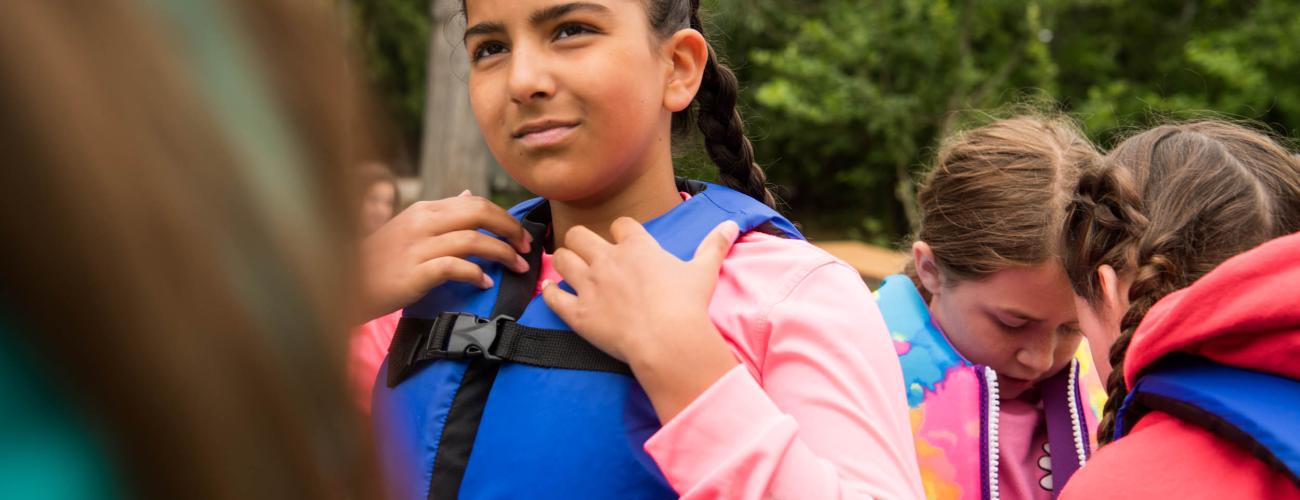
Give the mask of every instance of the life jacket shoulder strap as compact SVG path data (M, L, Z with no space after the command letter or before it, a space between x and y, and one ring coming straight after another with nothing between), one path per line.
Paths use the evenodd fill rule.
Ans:
M1131 431L1141 418L1152 411L1160 411L1208 430L1247 450L1300 486L1300 408L1300 381L1272 374L1224 365L1203 358L1180 354L1163 359L1144 372L1125 399L1116 422L1115 435L1121 437Z

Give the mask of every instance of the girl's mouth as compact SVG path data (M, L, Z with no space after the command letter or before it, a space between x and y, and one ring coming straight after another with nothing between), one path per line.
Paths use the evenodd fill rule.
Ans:
M580 122L551 120L543 120L530 123L516 129L512 134L513 138L519 141L528 148L545 148L557 145L564 141L571 133L575 129L580 126Z

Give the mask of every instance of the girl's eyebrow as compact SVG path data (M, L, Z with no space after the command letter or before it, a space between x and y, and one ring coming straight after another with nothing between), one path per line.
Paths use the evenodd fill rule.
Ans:
M504 24L499 22L482 22L466 29L462 40L465 41L474 36L483 36L504 33L505 29Z
M578 11L588 11L598 14L608 15L611 11L603 5L586 2L569 2L540 9L529 16L529 23L534 26L539 26ZM468 28L464 33L463 41L471 37L504 33L506 28L502 22L482 22Z
M1028 322L1035 322L1044 321L1036 317L1013 308L998 308L997 311L1016 317L1018 319L1022 319Z
M541 25L577 11L590 11L594 13L609 15L611 11L603 5L586 2L571 2L545 8L532 13L529 18L529 23L535 26Z

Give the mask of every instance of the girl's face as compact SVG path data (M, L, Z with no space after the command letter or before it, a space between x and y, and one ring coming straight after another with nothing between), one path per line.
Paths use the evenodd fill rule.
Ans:
M473 109L489 147L508 173L528 190L551 200L569 202L598 201L610 196L652 167L655 147L671 162L669 142L672 106L665 103L665 88L673 74L673 63L652 31L641 0L469 0L466 5L467 30L464 41L470 58L469 90Z
M369 235L393 217L397 194L395 185L390 182L376 182L369 187L363 200L361 221L363 233Z
M980 280L961 281L954 284L941 277L927 245L918 242L924 251L914 248L917 270L923 284L932 296L929 306L934 319L960 354L972 362L989 366L998 373L1000 398L1017 398L1043 380L1057 373L1068 365L1083 338L1078 325L1073 294L1063 268L1055 262L1005 269Z

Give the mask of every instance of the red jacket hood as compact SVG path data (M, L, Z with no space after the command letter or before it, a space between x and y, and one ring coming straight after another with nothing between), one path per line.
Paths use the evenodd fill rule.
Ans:
M1276 239L1229 259L1188 287L1166 296L1151 308L1135 333L1127 353L1124 369L1126 383L1131 388L1142 370L1165 355L1176 352L1195 354L1223 364L1300 379L1300 232Z

